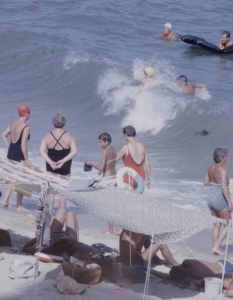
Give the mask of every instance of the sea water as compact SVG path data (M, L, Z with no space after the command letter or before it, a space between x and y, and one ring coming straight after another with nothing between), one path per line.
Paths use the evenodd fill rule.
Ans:
M229 157L227 165L229 176L233 176L233 163L231 154L233 150L232 127L233 55L217 55L200 48L186 44L181 41L165 42L159 37L151 37L161 32L165 23L170 22L178 35L189 34L199 36L215 44L218 40L222 30L232 31L232 6L230 0L219 3L208 0L204 1L160 1L156 0L132 1L93 0L81 1L1 1L0 22L0 71L1 109L0 128L2 132L10 122L17 118L17 106L21 103L29 103L31 110L29 122L31 137L28 144L30 161L35 165L45 170L45 163L38 153L40 142L44 134L54 128L51 121L53 113L62 112L67 118L66 129L74 135L78 146L78 155L73 159L72 178L86 178L97 177L97 171L83 173L83 165L86 159L97 161L101 159L101 150L98 145L98 135L103 132L109 132L112 137L112 144L118 152L125 142L122 132L122 126L131 125L136 128L138 140L144 143L147 149L151 165L152 187L146 194L166 202L209 213L207 205L207 191L203 184L204 174L211 162L213 150L217 147L226 146L229 150ZM176 78L182 74L186 75L189 81L206 84L207 91L199 93L193 97L182 94L176 83ZM143 69L148 66L154 67L157 80L143 87L139 84L143 76ZM0 140L0 155L5 157L7 152L4 143ZM84 215L83 219L93 224L96 220ZM203 130L209 134L202 135Z

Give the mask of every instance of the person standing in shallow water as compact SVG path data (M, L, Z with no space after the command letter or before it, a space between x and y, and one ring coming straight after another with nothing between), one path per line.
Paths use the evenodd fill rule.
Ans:
M2 134L2 138L8 150L7 158L19 162L23 162L29 165L31 164L28 158L28 148L27 144L30 137L30 128L26 123L30 117L30 110L29 106L25 104L20 104L18 108L19 119L14 121L4 130ZM17 198L16 211L23 211L27 209L22 205L23 198L22 194L17 193ZM11 186L9 186L6 191L6 193L2 203L5 207L9 207L9 198L11 194ZM8 138L8 137L10 134L10 144Z
M99 171L99 174L103 173L103 177L109 177L114 176L116 175L116 171L115 167L116 163L116 153L115 148L110 145L112 140L110 135L109 134L105 132L106 133L101 133L98 138L98 143L99 145L103 150L101 161L98 163L92 161L86 160L86 165L93 167ZM108 224L108 231L105 232L108 233L113 234L113 226L112 224ZM120 228L116 228L116 233L118 233Z
M54 126L53 130L45 134L41 142L39 150L40 155L42 156L46 163L46 170L53 173L66 176L70 176L71 172L71 167L72 159L77 153L77 148L75 140L72 134L68 132L63 129L66 123L66 118L62 113L58 113L53 116L52 122ZM59 195L59 208L66 208L66 202L65 198L61 195ZM55 194L50 194L50 208L52 214L55 198Z
M221 244L227 235L229 228L229 221L231 218L231 213L233 209L231 200L228 188L228 172L224 165L226 163L228 156L228 150L225 148L216 148L213 154L213 158L215 163L209 167L205 175L204 181L204 185L210 186L209 194L207 203L213 216L226 220L226 225L219 223L215 223L213 228L212 235L213 246L212 250L214 254L225 255L220 248ZM224 227L221 229L222 225Z
M118 154L117 153L116 162L117 162L122 158L125 167L129 167L133 169L146 181L146 185L148 189L151 187L150 174L150 164L148 156L147 151L144 145L136 140L135 138L136 134L136 131L134 127L130 126L127 126L123 128L123 133L125 138L127 142L127 145L124 145L120 150ZM138 186L136 182L131 176L125 175L124 178L124 182L127 184L131 185L134 189ZM144 168L145 165L145 170Z

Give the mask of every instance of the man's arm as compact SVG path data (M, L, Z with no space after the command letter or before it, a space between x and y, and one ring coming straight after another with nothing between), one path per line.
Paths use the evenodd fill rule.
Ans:
M171 280L171 278L169 274L168 273L164 273L156 270L155 269L151 269L150 271L150 275L151 274L157 277L162 279L166 279Z
M101 172L105 169L106 165L107 157L107 151L105 150L104 149L100 163L96 163L91 161L86 161L86 163L88 166L92 166L93 167L99 171Z
M199 83L192 83L195 88L199 88L206 89L206 85Z

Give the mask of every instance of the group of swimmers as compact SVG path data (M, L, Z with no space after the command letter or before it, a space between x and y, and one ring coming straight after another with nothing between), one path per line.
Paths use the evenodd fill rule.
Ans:
M206 85L200 83L196 83L194 82L188 83L188 78L184 75L182 75L177 78L177 85L182 89L183 93L187 94L192 96L195 95L195 89L199 89L206 90ZM172 25L171 23L167 23L165 24L164 25L163 32L159 34L152 36L155 37L160 36L164 39L170 41L175 41L179 39L178 35L172 31ZM231 45L233 45L233 43L230 39L230 32L225 30L221 33L221 37L216 45L221 50ZM144 78L141 80L141 84L144 85L157 79L154 76L154 69L151 67L146 67L144 70Z

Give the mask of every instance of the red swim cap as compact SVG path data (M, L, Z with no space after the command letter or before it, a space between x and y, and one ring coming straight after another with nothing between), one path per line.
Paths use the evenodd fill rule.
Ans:
M25 104L22 104L18 106L18 110L19 116L24 116L28 113L30 113L30 107L29 106Z

